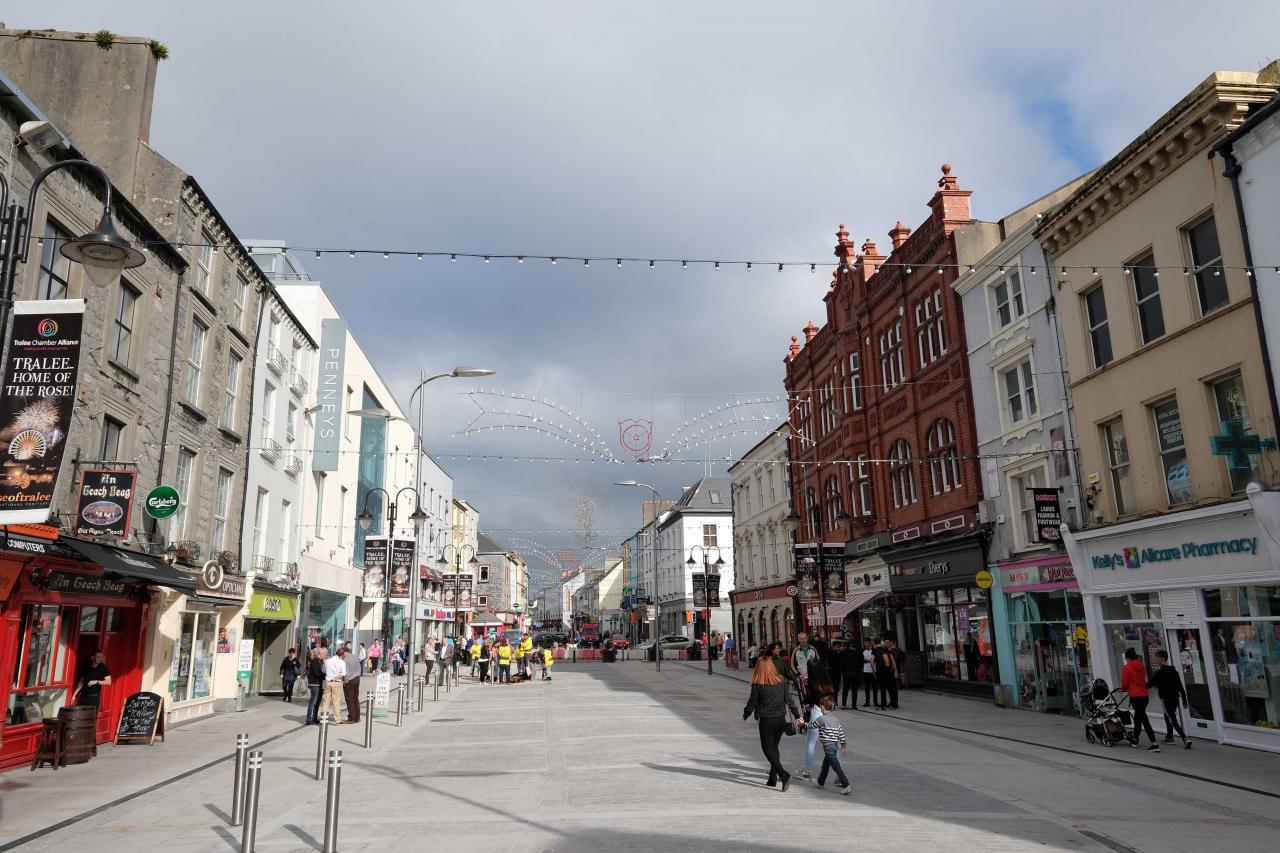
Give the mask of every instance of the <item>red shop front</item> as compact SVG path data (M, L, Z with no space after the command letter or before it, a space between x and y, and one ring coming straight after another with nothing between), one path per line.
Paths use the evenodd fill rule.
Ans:
M55 529L42 526L12 526L0 536L0 673L7 675L0 683L0 699L6 711L0 730L0 769L31 763L43 719L57 717L59 709L70 705L78 682L96 649L102 649L112 682L102 688L95 736L98 743L111 741L124 699L141 690L152 584L195 589L195 581L151 556L58 536Z

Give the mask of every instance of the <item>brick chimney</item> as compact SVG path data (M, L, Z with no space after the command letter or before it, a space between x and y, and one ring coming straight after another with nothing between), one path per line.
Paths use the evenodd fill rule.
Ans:
M818 333L819 329L811 320L804 328L803 330L805 337L806 344L811 343Z
M861 253L857 260L864 281L869 280L876 272L879 266L885 261L886 257L878 253L876 244L868 237L861 246Z
M971 219L969 199L971 191L960 189L956 178L951 175L952 166L948 162L941 165L942 177L938 182L939 189L929 203L933 211L934 218L942 223L945 231L949 232L955 228L969 223Z
M888 232L892 242L893 249L895 250L901 247L906 241L908 237L912 232L911 228L904 226L902 222L898 220L893 228Z

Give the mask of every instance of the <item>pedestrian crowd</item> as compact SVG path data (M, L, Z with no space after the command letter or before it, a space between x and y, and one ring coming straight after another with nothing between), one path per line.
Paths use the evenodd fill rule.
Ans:
M546 644L535 643L528 633L523 633L514 644L505 634L499 638L470 638L462 652L471 665L470 676L483 684L511 683L535 680L535 674L540 672L541 680L550 681L554 660L555 643Z
M794 649L787 651L781 642L771 642L762 648L752 645L748 650L748 660L752 670L751 692L743 714L744 721L754 716L758 723L762 751L769 766L766 784L787 791L793 776L782 764L778 748L783 736L805 734L804 763L795 775L824 787L830 772L834 772L842 794L850 794L849 782L839 758L847 753L846 733L834 709L857 710L859 687L863 693L863 708L873 705L879 710L899 710L899 685L903 677L905 656L891 636L864 640L861 651L849 643L833 649L821 640L811 645L808 635L801 633ZM822 750L821 764L814 781L814 769L819 746Z

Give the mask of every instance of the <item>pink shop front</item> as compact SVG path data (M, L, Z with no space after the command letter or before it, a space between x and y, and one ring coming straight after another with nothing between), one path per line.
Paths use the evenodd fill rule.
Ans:
M1089 634L1081 594L1069 555L1060 551L1049 555L995 564L989 570L993 576L992 609L997 628L996 643L1004 701L1016 707L1050 713L1078 714L1081 693L1094 679Z

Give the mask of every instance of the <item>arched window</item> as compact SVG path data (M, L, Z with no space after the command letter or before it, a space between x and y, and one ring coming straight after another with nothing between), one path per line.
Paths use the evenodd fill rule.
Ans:
M839 477L833 474L827 478L824 489L824 504L828 529L834 531L845 519L841 518L844 513Z
M787 645L791 644L795 635L793 614L790 608L786 608L784 612L783 623L784 634L782 635L787 639L784 641Z
M890 481L894 507L899 508L915 503L917 498L915 474L910 445L906 440L900 438L894 442L889 454Z
M936 495L958 488L960 484L960 475L955 426L948 419L938 419L930 429L928 435L928 452L932 491Z
M808 533L811 538L821 538L821 512L817 502L817 496L814 488L808 486L805 491L805 505L804 509L809 527Z
M765 612L762 610L759 615L758 622L759 626L758 631L758 636L760 644L762 645L768 642L767 624Z
M779 616L777 608L775 608L771 611L770 620L770 641L776 641L780 639L779 628Z

